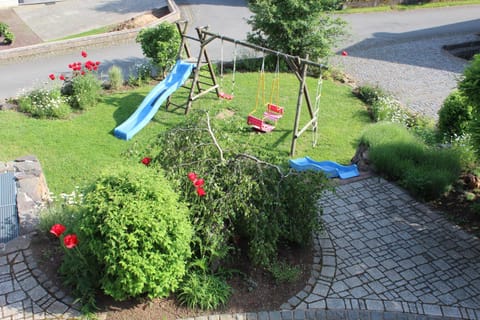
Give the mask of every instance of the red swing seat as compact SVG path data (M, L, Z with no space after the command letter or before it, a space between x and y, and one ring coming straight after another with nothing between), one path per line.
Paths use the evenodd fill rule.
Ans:
M224 92L220 92L218 96L220 96L218 97L226 100L232 100L234 96L226 93Z
M284 112L284 108L276 105L274 104L269 103L268 105L267 103L267 109L264 113L264 118L266 118L275 122L283 116Z
M247 124L249 125L253 128L261 132L266 132L264 133L271 132L275 127L275 126L265 123L263 120L253 116L249 115L247 118Z

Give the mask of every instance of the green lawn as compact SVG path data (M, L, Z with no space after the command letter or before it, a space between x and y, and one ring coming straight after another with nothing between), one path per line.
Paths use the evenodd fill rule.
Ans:
M457 1L446 1L430 2L426 2L422 4L414 5L398 5L392 6L386 5L382 6L359 8L347 8L343 10L336 11L336 13L345 14L357 13L380 12L399 10L410 10L428 8L449 7L454 6L471 5L475 5L480 4L480 0L459 0Z
M38 157L44 170L50 190L55 193L71 192L75 186L82 186L106 170L116 170L119 164L131 161L139 161L144 155L139 154L129 159L124 155L128 151L133 152L139 150L158 134L184 119L183 110L166 110L162 107L153 120L130 141L118 140L112 133L114 128L125 120L136 109L151 87L144 87L130 91L106 95L98 106L84 113L75 115L69 120L37 120L13 111L0 111L0 135L2 139L2 146L0 150L0 161L8 161L31 153ZM298 141L296 157L309 156L318 160L331 160L346 164L354 154L357 142L363 130L370 122L366 109L362 103L352 95L350 87L325 81L320 111L318 147L312 148L312 134L309 130ZM231 108L241 123L239 131L233 133L240 143L244 143L259 149L265 148L278 151L284 165L288 161L294 120L298 88L298 81L290 74L281 74L280 102L286 109L285 116L279 120L276 130L269 134L258 134L251 131L244 122L245 118L255 107L258 73L237 73L236 80L235 99L229 102L217 99L214 95L208 95L194 102L193 109L208 109L212 114ZM183 89L174 94L174 100L186 101L187 90ZM306 123L308 114L305 107L302 111L302 123ZM316 83L315 79L310 79L309 84L314 93ZM259 105L255 114L260 115L265 107ZM224 82L225 86L230 87L228 74ZM272 75L267 75L267 90Z

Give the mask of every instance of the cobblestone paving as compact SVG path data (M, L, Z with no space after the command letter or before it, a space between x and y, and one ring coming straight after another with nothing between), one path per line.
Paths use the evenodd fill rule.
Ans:
M38 269L31 252L28 248L29 242L19 238L8 244L11 247L20 244L21 249L5 250L0 253L0 319L5 320L23 319L27 320L48 319L66 319L79 316L79 311L73 307L73 299L68 296L58 288L53 286L47 277Z
M326 230L315 238L317 253L311 279L306 288L283 305L281 309L332 309L359 310L408 313L421 315L471 319L480 319L480 240L468 234L425 206L415 201L400 188L380 178L373 177L338 187L336 193L326 195L322 200Z

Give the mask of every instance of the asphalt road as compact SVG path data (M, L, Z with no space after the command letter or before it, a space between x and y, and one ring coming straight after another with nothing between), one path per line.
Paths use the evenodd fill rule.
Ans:
M212 32L221 33L244 40L248 26L245 20L250 14L245 1L241 0L209 1L183 0L176 2L182 12L183 18L188 19L190 28L189 33L194 34L196 26L209 26ZM68 64L77 61L83 61L78 51L62 54L54 56L44 56L22 61L6 64L0 64L0 101L15 96L23 91L43 85L51 84L47 76L51 73L69 72ZM126 75L135 70L135 65L145 62L140 46L135 43L129 43L103 48L91 48L87 49L90 59L102 62L100 70L104 77L109 66L116 65L121 67ZM221 42L217 41L209 47L212 59L220 57ZM226 58L234 50L225 43L224 54ZM195 53L194 43L190 46Z
M450 35L480 32L480 6L464 6L436 9L424 9L413 11L341 15L349 23L351 36L343 42L338 49L346 49L361 57L364 48L388 46L388 44L436 37L440 34ZM184 18L190 20L190 26L209 26L211 31L223 34L238 39L244 39L250 29L246 21L250 14L245 1L241 0L227 0L223 1L203 0L177 0ZM54 56L42 57L0 66L0 100L14 96L20 91L31 88L48 81L48 74L68 71L68 64L79 59L79 52ZM144 61L140 46L134 42L105 48L89 48L89 58L102 61L101 71L105 72L112 64L120 65L126 70L132 69L132 65ZM209 46L209 52L213 58L218 58L220 54L220 40ZM225 44L224 49L225 58L230 56L233 49ZM243 56L250 52L241 52ZM376 59L388 59L388 57L382 57ZM410 63L407 59L401 63ZM190 32L195 32L191 27Z

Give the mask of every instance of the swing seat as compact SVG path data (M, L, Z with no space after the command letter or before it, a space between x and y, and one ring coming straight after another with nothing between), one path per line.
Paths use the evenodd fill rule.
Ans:
M233 99L233 95L228 94L224 92L220 92L218 96L220 96L218 97L226 100L231 100Z
M268 105L267 103L267 109L264 113L264 118L266 118L275 122L283 116L284 112L284 108L276 105L274 104L269 103Z
M272 125L265 123L263 120L253 116L249 115L247 118L247 124L251 126L253 128L261 132L271 132L275 127Z

